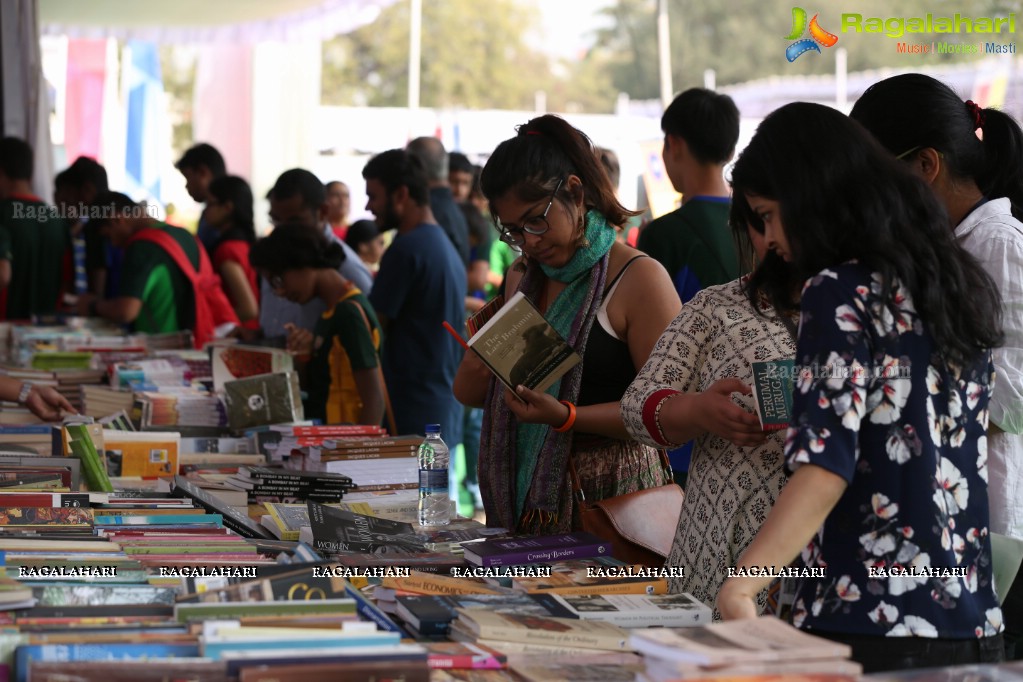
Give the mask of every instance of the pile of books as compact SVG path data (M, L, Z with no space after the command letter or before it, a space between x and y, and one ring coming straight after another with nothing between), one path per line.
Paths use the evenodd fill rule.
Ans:
M418 488L418 461L416 452L424 437L416 435L388 436L381 427L353 425L296 427L282 433L277 443L269 447L272 459L291 469L346 475L363 491Z
M849 646L803 632L773 616L763 616L757 619L721 622L693 628L659 628L631 632L630 646L644 657L645 669L640 679L644 682L659 682L682 679L752 675L828 675L830 679L840 679L844 675L850 680L857 679L862 670L861 665L849 660L852 651Z
M310 500L327 503L340 501L353 487L353 480L346 475L292 470L274 467L246 466L238 469L237 473L223 480L226 485L246 492L250 502L292 503Z

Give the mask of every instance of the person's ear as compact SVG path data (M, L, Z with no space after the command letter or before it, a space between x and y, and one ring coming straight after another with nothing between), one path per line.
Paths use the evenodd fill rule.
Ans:
M396 210L401 211L410 199L410 193L408 187L404 185L398 185L390 194L390 199Z
M911 164L916 172L929 184L933 184L942 169L942 156L940 152L930 147L926 147L919 150L914 156Z
M578 208L583 208L585 201L585 192L581 178L571 173L564 183L563 187L572 198L572 203Z

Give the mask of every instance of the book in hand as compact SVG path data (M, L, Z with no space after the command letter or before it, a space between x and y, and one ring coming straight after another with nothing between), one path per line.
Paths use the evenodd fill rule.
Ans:
M729 621L688 628L654 628L635 631L630 638L630 645L637 652L647 657L705 667L731 666L737 664L762 663L790 660L808 661L813 660L846 659L852 654L849 646L804 632L773 616L762 616L755 619Z
M576 594L568 595L547 593L532 595L546 606L554 616L587 620L599 620L612 623L624 628L663 627L689 627L711 622L712 616L710 608L688 593L647 595L625 594Z
M752 363L753 378L752 387L754 400L762 428L767 431L785 429L790 425L792 418L794 379L794 362L791 358Z
M611 555L611 544L587 532L575 532L550 536L532 536L488 539L463 544L465 561L473 565L483 567L508 566L551 562Z
M504 385L513 391L520 384L537 391L544 391L574 366L581 362L581 358L522 292L517 292L469 339L468 345L483 361Z

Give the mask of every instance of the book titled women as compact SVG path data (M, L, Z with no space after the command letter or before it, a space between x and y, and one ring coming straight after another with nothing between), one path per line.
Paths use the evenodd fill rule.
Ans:
M544 391L574 366L580 362L581 358L522 292L518 292L494 313L492 308L484 309L493 314L468 341L468 347L477 354L505 386L514 391L516 386L521 385L536 391ZM475 326L467 325L470 330Z
M589 533L583 531L558 535L495 539L490 539L463 544L465 561L482 568L553 562L571 559L579 559L611 555L611 544Z

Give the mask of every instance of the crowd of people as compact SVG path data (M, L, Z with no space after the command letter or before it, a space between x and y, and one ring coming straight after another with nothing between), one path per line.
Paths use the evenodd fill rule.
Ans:
M308 415L329 422L381 423L390 407L399 433L417 433L438 422L448 443L465 445L465 487L484 508L488 524L537 535L580 528L571 472L590 501L680 481L686 494L667 565L686 567L670 586L714 605L717 618L745 618L776 610L781 585L769 575L728 577L740 568L797 566L824 569L791 585L793 623L849 645L866 671L992 661L1023 656L1023 578L1018 577L1000 604L993 583L991 533L1023 539L1023 173L1023 131L1007 113L980 107L931 77L907 73L878 82L862 95L849 116L822 105L790 103L766 117L726 178L739 136L739 112L730 97L701 88L682 92L662 114L664 168L683 201L675 212L638 227L637 215L617 199L617 161L580 131L553 114L530 119L494 150L482 168L428 136L373 157L363 169L370 220L348 224L350 188L297 168L282 173L268 194L273 231L257 239L251 189L207 143L190 148L177 164L192 198L205 205L196 235L157 220L123 194L111 192L100 164L80 158L55 178L56 213L31 194L32 150L19 139L0 140L0 311L7 320L70 309L153 332L199 328L290 348L303 367ZM583 360L546 390L508 389L449 333L495 296L522 292ZM754 361L794 360L793 417L787 431L763 431L752 395ZM20 389L16 399L46 415L63 407ZM19 386L0 383L0 397L13 397ZM664 469L661 450L671 450L674 472ZM213 275L224 303L207 292Z

